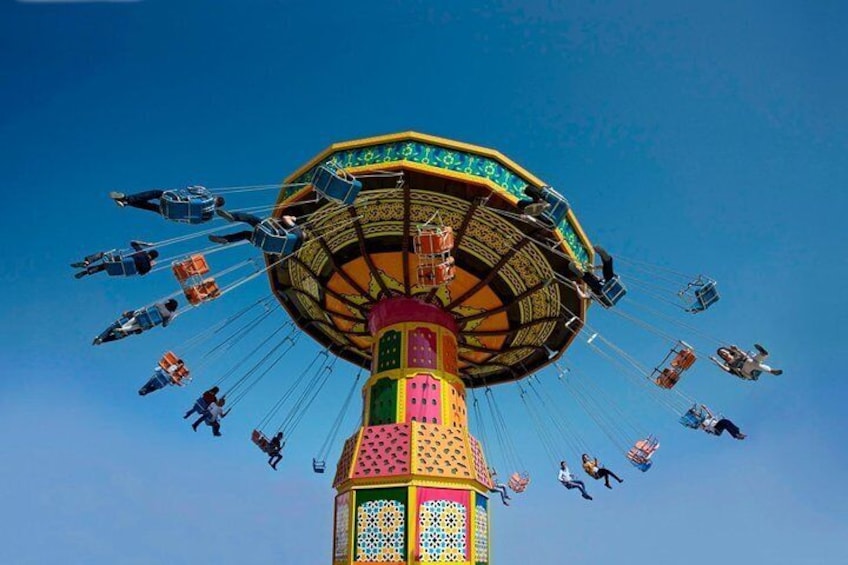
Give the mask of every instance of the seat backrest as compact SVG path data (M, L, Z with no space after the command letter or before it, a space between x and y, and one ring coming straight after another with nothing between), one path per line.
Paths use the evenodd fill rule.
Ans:
M693 350L689 349L681 349L672 360L671 365L681 370L688 370L693 365L696 360L696 357Z

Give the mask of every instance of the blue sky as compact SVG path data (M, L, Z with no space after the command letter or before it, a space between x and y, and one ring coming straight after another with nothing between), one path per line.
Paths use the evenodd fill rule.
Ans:
M574 362L597 378L634 419L664 440L652 471L634 472L586 415L562 395L562 406L596 452L627 481L611 493L592 482L592 504L559 487L513 387L496 390L535 482L510 508L495 507L493 556L498 564L524 563L530 556L541 565L592 559L599 563L828 563L848 559L843 404L848 386L843 377L845 242L848 56L846 7L840 2L629 3L497 2L382 2L362 3L155 1L126 3L2 3L0 11L0 173L7 213L0 230L6 247L0 270L0 360L7 369L0 383L0 501L0 563L133 563L218 561L225 563L326 563L331 549L331 477L313 475L308 462L318 449L356 371L340 370L290 444L279 473L269 470L247 436L293 372L319 350L302 339L289 366L272 376L225 421L223 439L193 433L179 415L213 377L202 374L188 391L167 390L140 400L136 394L159 353L265 293L262 278L158 332L94 349L91 337L120 311L174 290L166 272L135 280L74 280L67 264L89 251L123 245L131 238L160 240L185 231L142 212L119 210L104 195L115 188L131 190L196 183L223 186L277 182L332 141L411 129L497 148L562 190L592 238L618 254L685 271L708 273L720 281L723 299L713 310L687 321L703 332L745 345L761 341L786 374L744 384L699 361L683 383L686 392L729 414L751 436L744 443L685 430L583 345L574 345ZM662 356L664 344L621 319L593 308L590 322L649 366ZM222 267L250 254L245 248L214 256Z

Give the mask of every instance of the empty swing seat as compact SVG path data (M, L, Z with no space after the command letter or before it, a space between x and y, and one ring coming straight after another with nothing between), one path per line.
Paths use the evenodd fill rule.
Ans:
M214 196L203 186L194 186L182 189L165 191L160 199L160 212L163 217L173 221L192 224L198 224L211 220L214 216L216 206Z
M662 388L669 389L673 388L679 381L681 376L680 371L670 368L664 368L655 380L655 383Z
M671 366L680 370L681 371L688 370L694 363L697 359L694 352L691 348L684 348L677 352L676 357L671 361Z
M619 276L617 275L605 282L601 290L601 294L600 299L603 306L610 307L616 304L628 291L621 281Z
M566 199L549 186L542 186L540 190L543 200L550 205L541 213L541 217L551 224L555 229L564 220L569 210L569 205Z
M362 189L362 182L356 180L353 175L347 173L342 169L337 168L330 164L319 165L312 177L312 185L320 195L330 200L334 200L340 202L346 206L350 206L356 199Z
M717 282L710 280L703 286L695 290L695 296L696 302L690 309L691 312L698 312L706 310L710 306L719 300L720 296L717 290Z
M157 307L154 305L134 312L134 318L141 328L143 330L148 330L163 323L163 318Z
M454 243L454 234L453 229L449 226L420 226L414 242L415 253L420 256L439 255L448 253L453 249Z
M268 453L269 449L270 441L264 433L259 430L253 430L251 437L253 443L259 447L264 453Z
M638 441L630 449L626 455L633 465L643 472L647 471L652 465L651 459L654 453L659 449L660 445L658 439L652 436L646 438Z
M201 303L213 300L221 295L220 290L214 278L207 278L197 285L191 286L184 289L184 294L191 305L195 306Z
M353 204L362 187L362 183L351 175L345 172L343 169L337 168L330 164L324 164L317 167L312 179L312 184L315 190L324 197L341 203L348 206Z
M418 270L418 282L423 285L432 287L444 285L452 281L455 277L455 258L449 257L445 262L432 265L419 265Z
M523 473L514 472L510 477L508 483L509 488L515 492L520 493L524 492L529 484L530 480L529 474L525 472Z
M251 243L261 249L266 253L280 255L289 255L298 249L302 242L302 233L300 229L286 229L277 218L267 218L255 227L251 239Z
M312 464L313 470L315 473L322 474L326 471L326 463L324 460L320 460L313 457Z
M192 277L201 276L209 272L210 268L203 254L195 254L183 260L172 263L173 272L177 280L181 283Z
M104 257L105 270L109 276L131 276L138 273L135 263L132 256L124 257L116 253L107 253Z

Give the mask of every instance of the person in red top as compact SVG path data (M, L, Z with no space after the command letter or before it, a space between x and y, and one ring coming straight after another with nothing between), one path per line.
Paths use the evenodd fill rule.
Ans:
M188 419L193 413L201 414L205 414L209 406L217 402L217 395L220 390L218 386L215 386L204 392L201 397L197 399L191 409L184 415L184 419Z

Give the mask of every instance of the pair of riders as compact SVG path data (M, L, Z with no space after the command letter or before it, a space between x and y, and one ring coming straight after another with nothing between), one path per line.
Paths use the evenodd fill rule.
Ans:
M224 411L223 407L226 402L224 397L218 398L217 395L220 391L219 387L215 386L204 392L201 397L197 399L191 409L186 412L183 418L186 419L194 413L202 415L192 425L193 430L196 431L199 425L204 422L212 428L214 436L219 437L222 435L220 431L220 420L226 416L229 410Z

